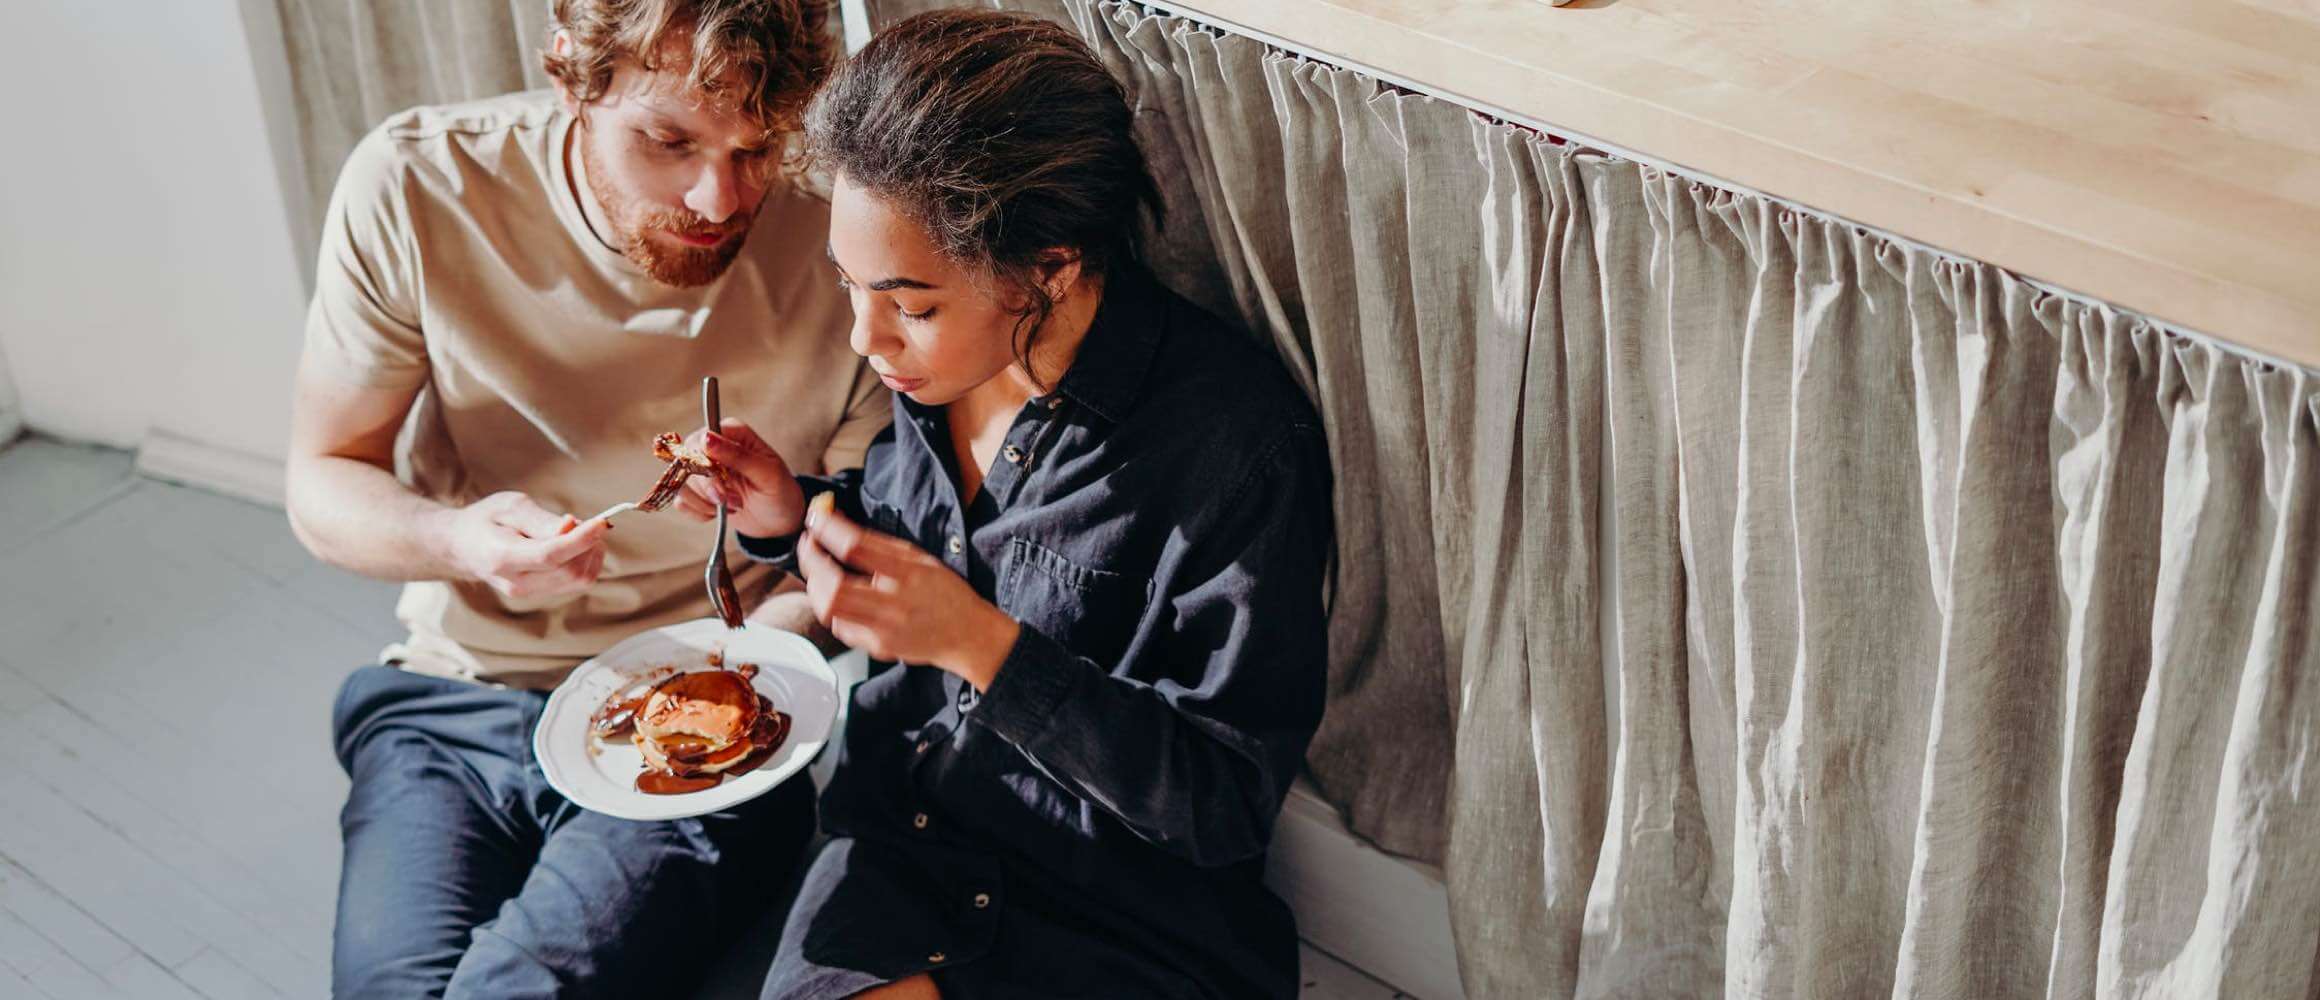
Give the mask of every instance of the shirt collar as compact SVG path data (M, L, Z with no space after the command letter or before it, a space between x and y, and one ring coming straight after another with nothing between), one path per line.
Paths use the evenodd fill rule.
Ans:
M1120 422L1138 401L1161 339L1167 302L1154 279L1140 268L1128 267L1108 276L1097 312L1073 362L1055 391L1114 423Z
M1067 398L1115 424L1123 420L1140 396L1162 336L1167 301L1155 279L1138 267L1107 277L1102 300L1072 364L1051 395ZM928 431L938 422L939 410L918 403L899 393L895 401L922 431ZM929 448L939 445L931 431L921 436Z

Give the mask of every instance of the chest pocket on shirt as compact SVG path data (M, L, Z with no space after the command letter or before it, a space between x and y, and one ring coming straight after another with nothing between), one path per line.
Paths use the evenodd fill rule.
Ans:
M899 511L893 506L865 498L864 502L870 527L881 533L901 537L907 540L913 540L911 534L906 530Z
M1074 652L1109 668L1117 664L1146 609L1149 599L1149 582L1143 577L1086 568L1035 542L1019 537L1009 540L998 582L998 603L1003 610Z

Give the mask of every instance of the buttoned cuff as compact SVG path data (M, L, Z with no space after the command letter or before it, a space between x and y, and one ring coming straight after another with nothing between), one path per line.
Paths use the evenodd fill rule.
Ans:
M1088 666L1060 644L1029 625L1020 626L1017 638L988 688L983 693L971 717L1020 747L1027 747L1038 741Z
M798 533L775 537L760 537L737 533L736 537L739 548L749 558L757 562L768 564L782 572L794 576L799 575L797 559L797 543L800 537Z
M754 561L767 564L791 576L799 576L796 548L800 532L781 536L754 536L736 532L736 539L739 547L745 555ZM809 505L819 494L837 491L838 486L822 477L798 476L797 480L805 501Z

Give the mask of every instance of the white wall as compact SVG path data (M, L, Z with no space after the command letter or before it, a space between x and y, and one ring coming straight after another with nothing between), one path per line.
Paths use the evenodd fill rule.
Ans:
M4 446L20 434L22 426L12 378L9 374L4 353L0 355L0 446Z
M11 57L0 61L0 93L9 94L11 149L0 161L0 350L13 372L23 418L32 429L70 438L134 448L153 434L271 462L285 453L288 390L304 302L277 160L269 139L240 0L33 0L10 8Z

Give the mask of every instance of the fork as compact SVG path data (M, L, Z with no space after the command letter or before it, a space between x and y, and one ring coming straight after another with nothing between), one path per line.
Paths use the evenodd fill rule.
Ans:
M720 493L716 509L716 539L706 567L705 582L712 608L729 629L743 628L743 616L733 578L726 564L726 545L728 534L728 511ZM707 428L716 433L721 425L721 411L717 378L710 376L704 378L702 386L703 409Z

